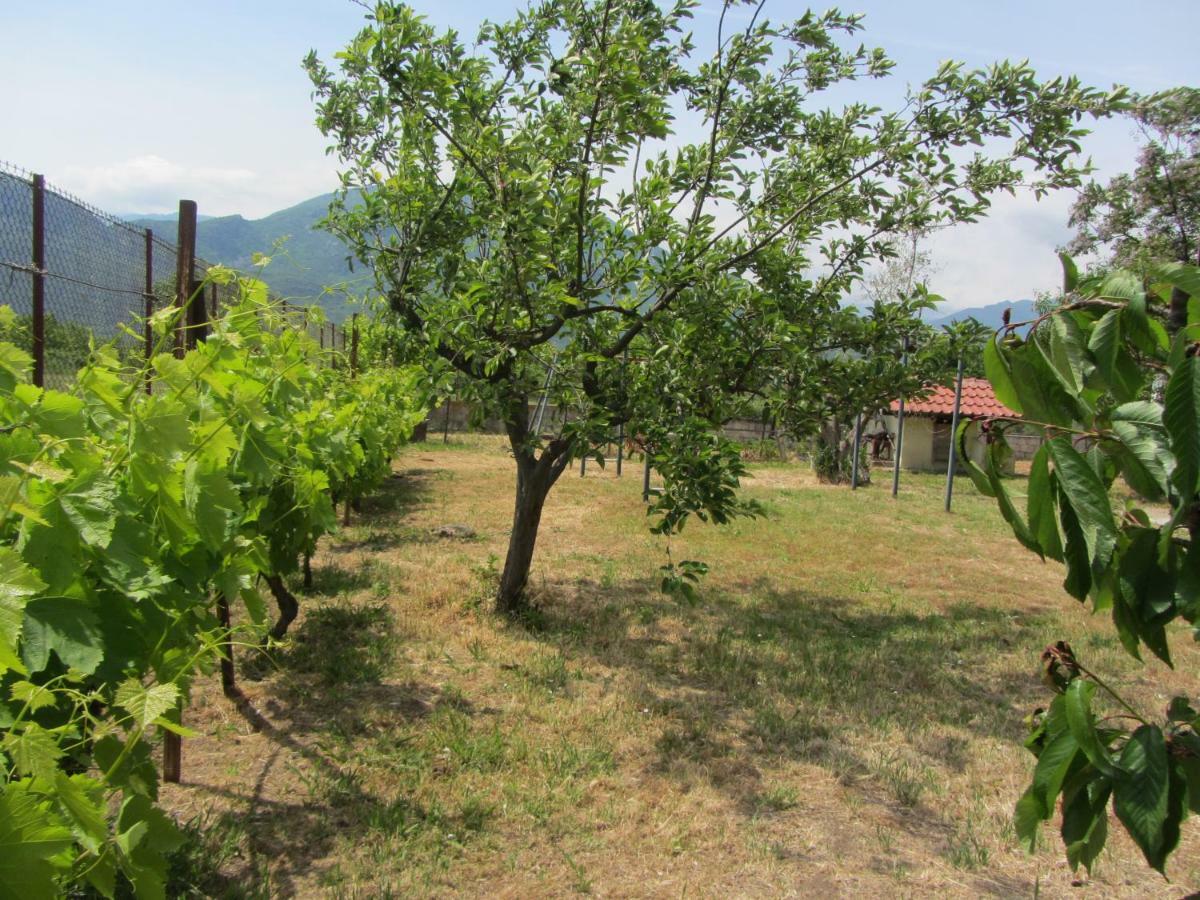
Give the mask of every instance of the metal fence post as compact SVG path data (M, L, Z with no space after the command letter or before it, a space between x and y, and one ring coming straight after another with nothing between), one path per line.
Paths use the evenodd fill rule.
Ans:
M145 267L144 288L144 312L145 318L144 327L145 357L147 366L145 376L145 387L147 394L151 394L153 389L150 363L153 357L154 345L153 329L151 323L151 319L154 313L153 274L153 233L151 229L145 229L144 234L145 254L144 263Z
M32 263L35 270L32 275L32 301L31 312L33 369L32 376L33 384L38 387L44 387L46 359L45 332L45 186L44 175L34 174L32 180Z
M953 408L950 446L947 470L947 478L945 494L945 512L951 512L953 485L957 464L957 432L959 425L964 372L964 360L960 357L957 368L955 399Z
M191 318L189 306L192 295L192 281L195 265L195 249L197 214L196 202L189 200L180 200L178 216L177 247L176 290L175 303L179 314L175 345L175 356L182 358L188 343L187 331Z
M860 411L856 416L854 431L854 445L852 457L852 468L851 490L857 490L859 483L859 473L862 433L863 416Z
M895 455L893 471L892 497L898 496L903 441L905 408L905 398L902 392L899 402L897 426L897 436L894 451ZM904 348L901 360L902 369L907 369L907 358L909 346L908 338L904 339Z

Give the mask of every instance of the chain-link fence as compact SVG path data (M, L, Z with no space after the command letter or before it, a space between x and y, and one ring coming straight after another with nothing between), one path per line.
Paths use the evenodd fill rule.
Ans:
M181 289L180 248L152 231L134 226L48 185L38 176L0 161L0 305L11 306L17 317L0 337L19 345L34 357L34 382L57 388L69 384L86 360L90 343L114 345L118 353L140 363L152 350L146 318L176 301ZM327 349L346 350L350 342L344 331L333 323L311 324L297 308L294 321ZM202 299L205 318L216 318L236 287L229 285L206 284ZM194 246L189 254L194 260L190 287L201 281L210 263L195 257Z

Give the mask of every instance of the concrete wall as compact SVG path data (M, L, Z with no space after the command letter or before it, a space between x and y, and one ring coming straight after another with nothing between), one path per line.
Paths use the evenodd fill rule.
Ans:
M927 416L906 416L901 459L901 467L908 470L946 472L947 459L935 459L934 420ZM971 421L968 426L965 441L969 458L982 467L988 446L980 439L979 422ZM884 425L895 439L897 428L897 416L889 415L883 417Z

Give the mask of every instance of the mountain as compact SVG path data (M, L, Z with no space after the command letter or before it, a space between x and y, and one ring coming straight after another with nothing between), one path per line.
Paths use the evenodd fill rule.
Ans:
M931 325L938 326L946 325L972 317L993 330L999 329L1003 323L1002 317L1005 310L1011 309L1011 322L1022 322L1037 317L1034 300L1024 299L1010 302L1000 302L980 307L975 307L959 310L940 317L929 320Z
M247 272L253 271L252 254L256 252L272 257L272 262L262 270L261 276L276 294L301 304L319 303L333 321L341 321L352 312L344 291L325 292L326 288L346 284L352 292L361 292L369 283L370 273L362 269L350 271L345 244L316 225L326 214L333 195L326 193L262 218L249 220L239 215L199 218L197 228L197 254L207 262L223 264ZM134 219L134 224L153 229L167 240L174 242L177 216L141 216Z

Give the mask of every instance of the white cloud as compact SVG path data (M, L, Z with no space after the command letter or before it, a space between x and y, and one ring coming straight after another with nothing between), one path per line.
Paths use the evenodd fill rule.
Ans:
M180 164L156 155L145 155L107 165L91 166L69 166L52 177L58 185L99 207L120 213L153 213L170 212L176 209L180 198L206 199L208 208L201 211L216 214L244 208L245 193L255 189L261 179L254 171L244 168L221 168Z
M1052 289L1061 282L1061 267L1055 251L1072 236L1067 221L1074 193L1063 191L1046 196L1039 202L1029 193L997 197L987 218L978 223L958 226L939 232L932 237L929 248L939 269L931 281L930 288L947 299L944 311L1030 298L1039 290Z

